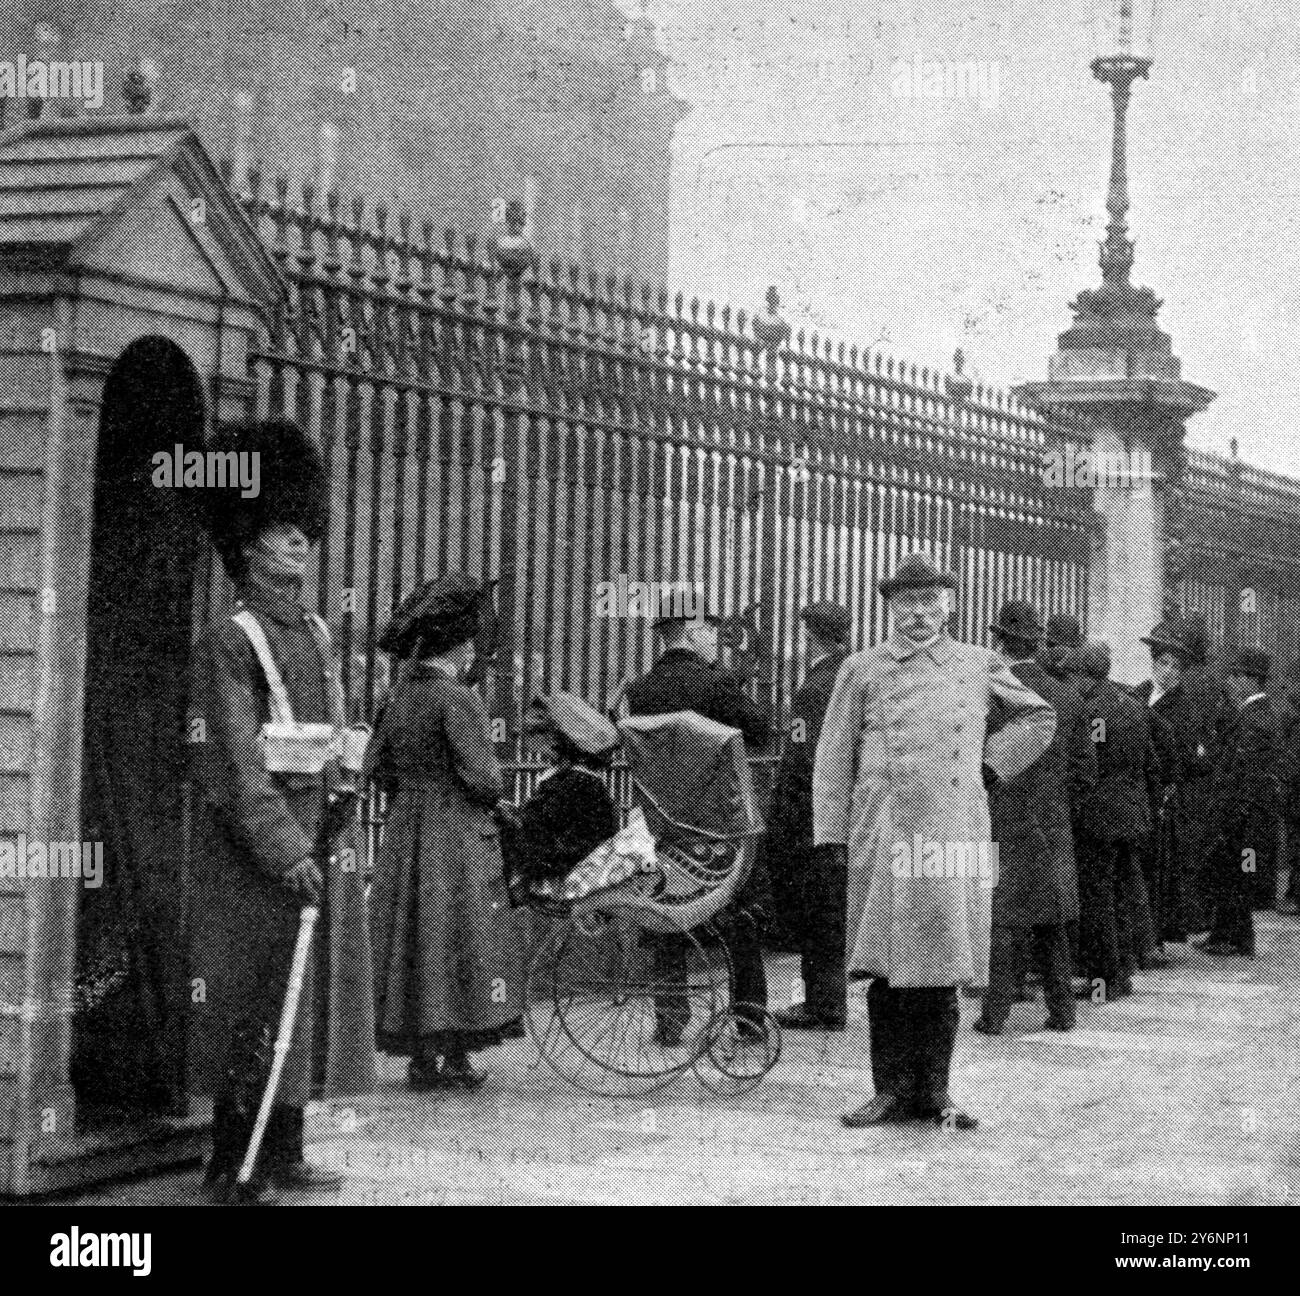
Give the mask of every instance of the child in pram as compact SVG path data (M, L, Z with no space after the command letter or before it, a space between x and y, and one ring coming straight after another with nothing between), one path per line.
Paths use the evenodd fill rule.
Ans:
M601 713L573 694L557 692L533 702L525 714L525 730L531 750L553 764L517 813L517 822L507 834L512 894L520 900L525 892L555 895L566 876L594 850L619 832L619 814L603 777L619 744L618 731Z

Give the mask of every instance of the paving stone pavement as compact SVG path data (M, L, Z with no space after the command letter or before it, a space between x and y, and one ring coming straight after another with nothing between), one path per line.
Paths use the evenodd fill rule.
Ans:
M1273 914L1256 914L1260 955L1254 960L1216 958L1175 945L1176 965L1137 975L1133 998L1111 1005L1082 1004L1075 1033L1044 1032L1042 1002L1018 1005L1003 1036L985 1037L968 1030L979 1004L962 998L963 1024L953 1068L953 1094L981 1119L978 1130L962 1133L917 1123L858 1131L841 1128L839 1115L871 1094L864 982L853 986L850 1028L841 1035L786 1032L783 1059L761 1085L741 1097L717 1097L689 1074L664 1091L632 1100L598 1099L566 1088L542 1065L526 1040L480 1055L490 1080L474 1094L416 1095L404 1088L404 1062L383 1058L381 1090L352 1106L317 1106L308 1117L309 1158L347 1171L346 1186L338 1193L295 1197L304 1204L727 1204L1280 1204L1300 1197L1300 922ZM197 1171L101 1188L76 1200L90 1203L197 1202ZM787 1001L798 961L775 956L769 966L774 1006Z

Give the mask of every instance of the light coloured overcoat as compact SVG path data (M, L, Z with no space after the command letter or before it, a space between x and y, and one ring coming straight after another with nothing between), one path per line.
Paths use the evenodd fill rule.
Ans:
M839 674L819 737L813 772L814 843L848 845L850 968L888 980L895 988L987 983L993 877L962 864L981 855L992 864L990 819L981 766L986 763L1003 781L1022 773L1046 750L1056 726L1052 707L1019 681L997 652L953 641L946 633L922 649L897 635L847 659Z

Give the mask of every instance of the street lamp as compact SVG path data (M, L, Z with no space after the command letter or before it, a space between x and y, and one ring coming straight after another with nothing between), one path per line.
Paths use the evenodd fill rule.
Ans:
M1108 224L1100 259L1104 283L1128 285L1135 247L1128 235L1127 218L1129 203L1127 172L1127 117L1132 84L1137 78L1146 79L1153 63L1149 54L1152 23L1144 23L1141 39L1134 40L1133 0L1119 0L1118 19L1113 35L1107 30L1101 51L1091 64L1092 75L1111 88L1114 116L1111 167L1107 198ZM1154 13L1154 0L1141 0L1147 13Z

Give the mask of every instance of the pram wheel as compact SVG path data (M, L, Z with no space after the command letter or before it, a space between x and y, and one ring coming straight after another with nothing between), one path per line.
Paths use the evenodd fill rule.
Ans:
M697 1077L705 1087L718 1094L739 1095L755 1087L779 1061L782 1048L782 1031L774 1016L755 1005L745 1004L743 1013L732 1008L718 1015L710 1026L705 1044L693 1063Z
M620 1098L647 1093L668 1084L688 1070L709 1043L715 1022L726 1013L729 994L729 967L724 947L711 941L707 948L689 931L664 935L644 931L627 910L612 909L557 921L536 950L529 969L525 1015L529 1032L543 1059L562 1078L585 1092Z

